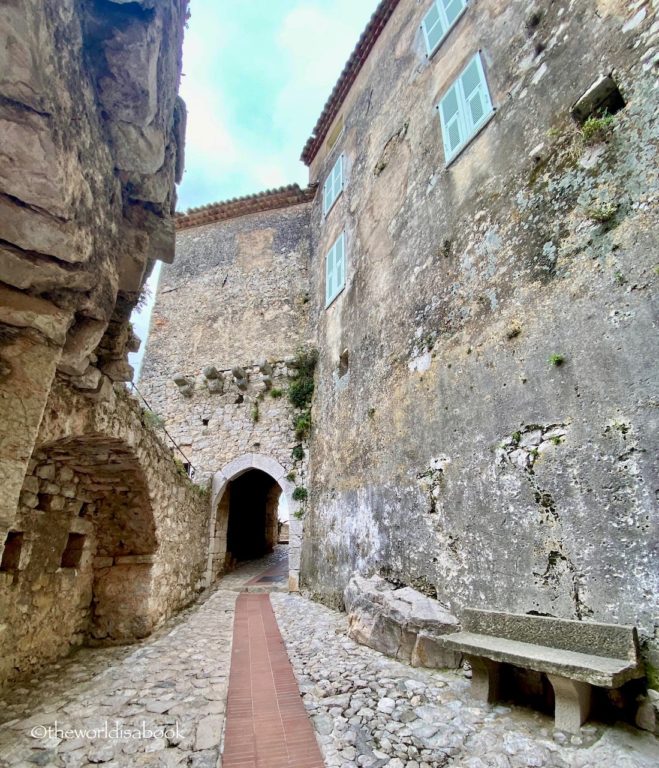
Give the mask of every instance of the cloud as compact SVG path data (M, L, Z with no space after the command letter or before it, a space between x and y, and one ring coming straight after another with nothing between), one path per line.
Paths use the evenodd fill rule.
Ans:
M350 53L375 6L374 0L291 0L214 3L192 1L192 15L184 49L184 74L181 90L189 111L186 151L186 172L179 190L180 209L250 193L293 182L306 183L307 171L299 161L299 155Z

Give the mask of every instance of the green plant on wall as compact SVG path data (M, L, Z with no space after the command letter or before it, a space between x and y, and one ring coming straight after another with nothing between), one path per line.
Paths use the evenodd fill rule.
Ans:
M581 128L581 135L585 144L590 145L604 141L611 133L614 125L614 117L606 112L602 116L598 117L594 116L589 117L584 123Z
M149 410L144 410L142 413L142 421L145 426L155 430L160 430L164 428L165 424L164 419L158 414L153 411Z
M308 498L308 493L307 489L301 486L297 486L294 490L292 494L293 500L303 502Z
M565 356L561 354L552 354L548 361L552 366L559 367L565 363Z
M618 205L614 203L606 202L588 208L586 213L590 219L599 223L605 223L614 218L618 210Z
M295 435L298 440L303 440L307 438L310 432L312 423L311 414L310 410L307 410L296 416L294 420L294 425Z
M294 417L293 425L296 438L301 441L308 438L312 427L311 405L314 389L314 374L319 352L315 349L301 349L297 351L296 357L291 367L296 371L288 391L288 398L290 403L301 412Z
M304 450L302 445L298 443L293 449L291 455L294 461L301 461L304 457Z
M274 399L278 399L282 397L284 393L283 389L273 387L269 392L270 392L270 396Z
M253 422L256 423L259 421L260 417L259 405L259 401L257 400L256 400L251 410L251 417Z

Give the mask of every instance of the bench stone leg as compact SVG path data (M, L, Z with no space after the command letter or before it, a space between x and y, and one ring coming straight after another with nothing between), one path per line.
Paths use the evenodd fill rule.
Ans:
M590 712L591 696L591 686L587 683L572 680L556 675L547 675L553 687L555 695L555 728L572 733L578 733L582 724L587 718Z
M472 677L471 692L474 697L482 701L489 703L493 703L499 699L500 678L500 664L491 660L485 658L472 656L466 656L472 668Z

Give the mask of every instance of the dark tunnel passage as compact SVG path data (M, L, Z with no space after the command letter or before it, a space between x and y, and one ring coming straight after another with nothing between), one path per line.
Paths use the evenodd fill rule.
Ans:
M229 516L227 538L227 558L236 562L260 558L272 551L278 539L278 506L281 489L274 479L262 471L253 469L231 481L227 490L229 494Z

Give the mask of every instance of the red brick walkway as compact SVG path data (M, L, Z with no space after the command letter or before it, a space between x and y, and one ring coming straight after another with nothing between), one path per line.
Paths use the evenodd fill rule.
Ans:
M234 622L233 646L230 672L223 760L223 768L324 768L324 764L312 727L301 700L299 691L270 602L268 594L245 594L238 597Z

